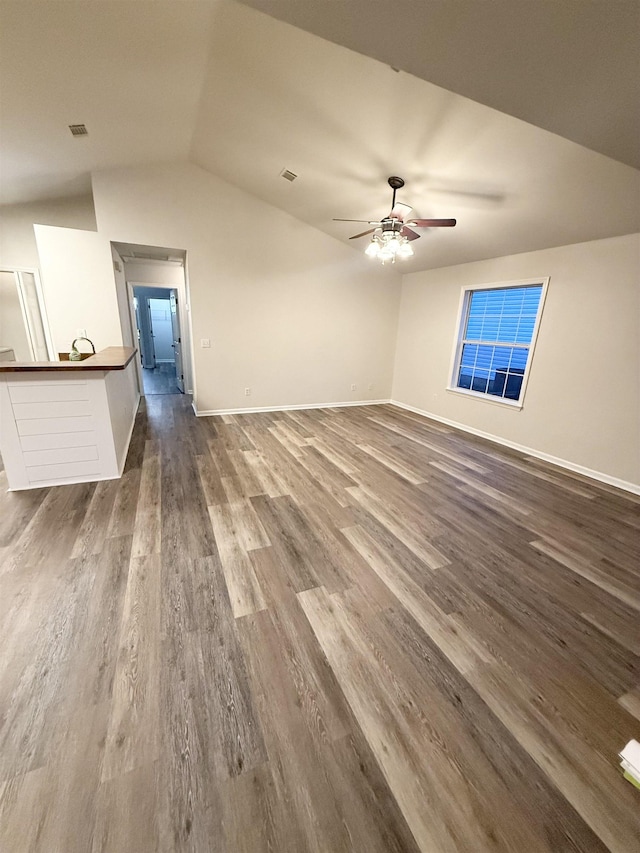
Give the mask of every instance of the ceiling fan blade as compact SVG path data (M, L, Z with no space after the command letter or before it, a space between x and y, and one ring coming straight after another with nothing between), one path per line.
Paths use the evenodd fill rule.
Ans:
M405 225L400 231L400 234L405 237L410 241L417 239L421 236L420 235Z
M396 203L390 214L390 218L395 218L404 221L407 216L412 209L412 206L402 203Z
M456 219L414 219L407 223L408 225L420 227L452 227L456 225Z
M358 234L352 236L348 239L355 239L372 233L377 229L373 228L372 228L368 230Z
M331 221L351 222L355 222L366 223L372 225L381 225L381 222L367 220L351 219L347 219L335 218Z

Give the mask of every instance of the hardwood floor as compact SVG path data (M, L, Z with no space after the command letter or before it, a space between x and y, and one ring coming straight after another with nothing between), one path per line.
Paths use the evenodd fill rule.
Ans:
M640 738L640 500L389 406L195 419L184 396L156 396L140 411L124 475L117 481L8 494L0 473L0 849L5 853L180 853L432 853L500 851L562 853L640 850L640 796L618 772L617 753L631 737Z
M145 396L163 394L175 394L180 392L176 383L176 372L175 363L160 363L154 368L142 368L143 389Z

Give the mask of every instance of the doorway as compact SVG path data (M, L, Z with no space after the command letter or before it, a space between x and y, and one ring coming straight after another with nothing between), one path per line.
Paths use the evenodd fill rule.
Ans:
M187 261L185 250L138 244L111 242L116 290L119 304L123 344L138 348L139 356L136 360L139 388L142 395L193 393L193 371L191 361L191 336L188 294Z
M136 284L131 286L142 369L143 395L185 393L178 293L176 289Z

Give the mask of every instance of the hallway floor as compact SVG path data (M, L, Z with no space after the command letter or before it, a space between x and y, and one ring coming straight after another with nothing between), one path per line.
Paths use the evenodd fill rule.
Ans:
M176 371L174 363L163 363L157 365L154 369L142 368L144 396L153 395L178 394L181 393L176 383Z

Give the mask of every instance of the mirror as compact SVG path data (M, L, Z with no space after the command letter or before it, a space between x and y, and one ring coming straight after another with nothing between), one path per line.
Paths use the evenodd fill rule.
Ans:
M37 270L0 269L0 357L4 360L29 361L48 361L54 358L47 327L41 288Z

